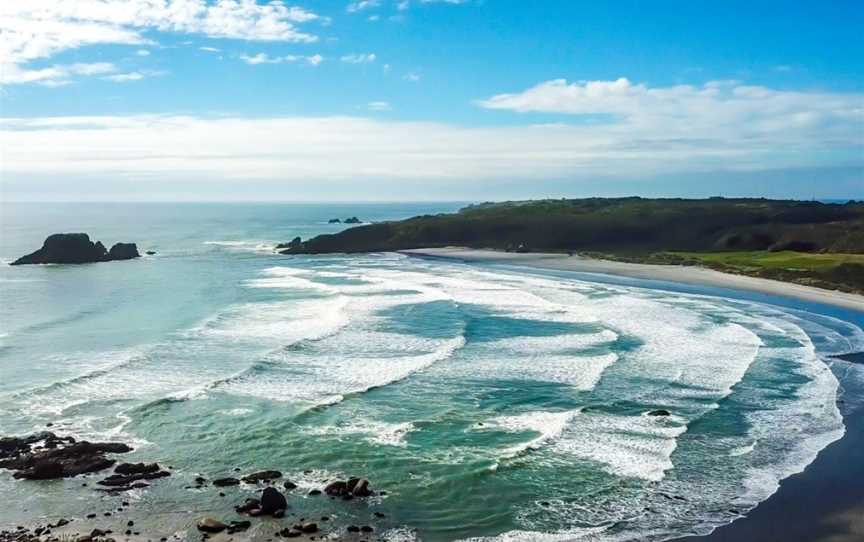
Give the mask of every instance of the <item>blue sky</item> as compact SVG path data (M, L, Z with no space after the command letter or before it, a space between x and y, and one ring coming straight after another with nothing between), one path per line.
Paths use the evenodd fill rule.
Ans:
M0 70L2 189L7 199L375 199L487 199L603 195L763 195L775 197L864 197L864 6L859 2L645 2L422 0L255 2L251 0L81 0L71 4L52 0L0 6Z

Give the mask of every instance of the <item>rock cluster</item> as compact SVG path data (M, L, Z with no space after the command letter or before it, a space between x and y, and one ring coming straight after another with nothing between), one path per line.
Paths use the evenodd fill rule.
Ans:
M105 246L99 241L93 242L86 233L62 233L50 235L44 242L42 248L20 258L14 261L11 265L38 264L46 264L50 263L63 264L75 264L134 259L140 257L135 243L118 243L112 246L110 250L106 250Z
M157 463L146 464L142 463L130 464L132 463L122 463L116 467L113 474L98 482L98 484L111 487L114 491L126 490L144 487L149 485L141 481L155 479L170 476L169 472L161 469Z
M355 497L368 497L374 494L370 488L368 480L360 478L353 477L345 481L335 481L329 484L324 488L324 492L329 496L338 497L349 500Z
M23 437L9 437L0 439L0 467L15 471L14 478L40 480L73 477L81 474L100 471L111 467L116 461L107 457L107 453L125 453L131 451L130 447L122 443L93 443L86 441L77 442L71 437L59 437L50 431Z

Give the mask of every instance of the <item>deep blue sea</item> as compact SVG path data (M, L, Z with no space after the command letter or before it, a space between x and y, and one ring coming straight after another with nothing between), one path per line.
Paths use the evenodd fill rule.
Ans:
M0 528L117 509L120 500L127 500L138 530L158 536L198 537L190 527L202 515L239 520L232 507L259 490L251 486L195 488L195 477L216 478L262 469L278 469L300 487L288 493L289 519L257 521L248 536L265 540L295 519L329 517L327 532L343 533L346 525L375 525L376 535L388 540L663 540L689 533L705 533L740 516L776 491L780 480L801 470L845 431L837 399L852 364L827 361L826 355L863 350L862 314L732 292L595 276L411 258L397 254L282 256L272 250L277 242L343 229L327 219L356 216L368 222L456 210L460 204L0 204L0 410L0 435L23 434L46 428L80 438L124 441L136 447L126 458L171 465L174 475L122 496L101 493L77 479L44 482L18 481L0 470ZM79 265L9 266L4 264L39 247L47 234L84 231L107 245L130 241L157 254L132 261ZM386 495L344 502L307 494L332 479L362 475ZM653 409L669 409L671 416L648 416Z

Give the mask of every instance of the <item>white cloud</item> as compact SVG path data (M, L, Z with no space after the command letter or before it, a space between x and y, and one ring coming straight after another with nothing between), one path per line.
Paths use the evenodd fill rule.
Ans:
M749 141L759 146L792 139L789 143L819 145L827 141L854 141L853 132L858 131L857 140L861 142L860 127L864 121L864 96L859 94L815 93L773 90L765 87L744 85L737 81L714 81L701 86L683 85L664 87L649 87L643 84L633 84L624 77L613 81L588 81L569 83L564 80L548 81L518 93L500 94L478 102L482 107L525 113L533 112L588 116L604 116L600 133L627 133L634 139L643 139L654 144L665 141L680 141L694 146L703 141L726 147Z
M151 54L149 50L144 49L140 49L136 51L136 55L139 56L145 57L150 55Z
M367 20L371 22L376 22L380 20L380 16L378 15L372 15L367 18Z
M213 47L207 46L201 46L200 48L199 46L199 50L207 52L217 53L221 52L221 49Z
M343 62L353 64L358 64L371 63L376 60L376 55L373 53L351 53L353 54L344 55L339 59Z
M371 111L389 111L392 109L390 103L386 101L374 101L367 104L367 108Z
M323 18L302 8L288 6L279 0L260 5L254 0L217 0L209 3L204 0L86 0L65 1L51 0L13 0L0 2L0 69L6 70L11 65L22 65L32 60L49 57L62 51L88 45L107 44L145 45L152 42L143 32L153 31L200 34L213 38L228 38L260 41L317 42L317 36L299 29L298 25Z
M103 77L103 79L114 82L122 83L125 82L135 81L143 79L145 75L139 72L130 72L128 73L116 74Z
M349 13L353 13L373 8L380 6L380 0L357 0L349 3L346 9Z
M303 62L313 66L318 66L325 59L319 54L309 56L295 55L289 55L272 57L265 53L259 53L253 56L245 55L240 55L240 59L250 65L269 64L294 63Z
M411 82L419 82L421 78L420 74L414 73L409 73L404 76L403 77L404 80Z
M312 180L400 179L507 180L642 178L646 176L713 171L749 171L862 163L862 94L795 94L770 90L720 89L737 102L755 100L770 112L733 113L730 120L716 121L730 110L707 114L703 108L719 98L677 99L675 112L667 97L640 98L646 108L652 99L659 102L655 114L643 110L634 116L629 94L641 92L619 86L593 88L590 99L605 106L599 109L581 103L568 105L568 110L597 112L611 109L625 117L620 122L471 127L440 123L386 121L351 117L210 118L175 116L81 117L7 119L0 121L0 144L4 157L3 172L7 178L84 176L109 182L114 178L175 180L194 178L243 182L251 178L283 183L307 183ZM672 94L688 96L695 91L678 89ZM503 97L492 102L503 107Z
M117 68L111 63L100 62L98 63L79 63L64 65L55 65L44 68L30 70L22 69L17 64L6 64L0 65L0 85L33 83L54 87L69 84L74 76L90 76L114 72Z

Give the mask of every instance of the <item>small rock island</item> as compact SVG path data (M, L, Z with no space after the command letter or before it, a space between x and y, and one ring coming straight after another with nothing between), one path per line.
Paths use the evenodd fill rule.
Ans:
M108 251L100 241L92 242L87 233L61 233L50 235L44 242L42 248L15 261L10 265L41 264L55 263L60 264L72 264L89 263L132 259L140 257L136 243L116 243Z

